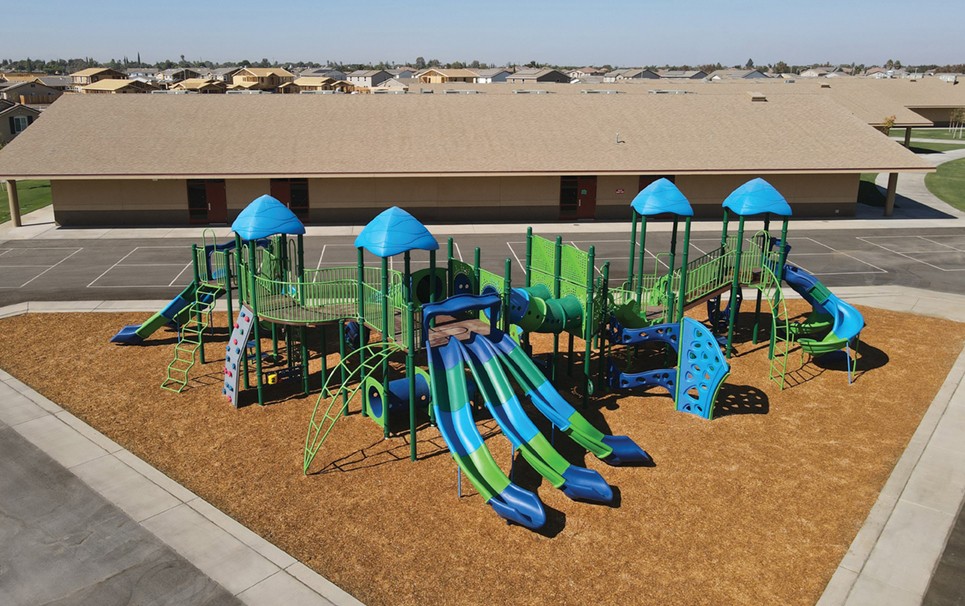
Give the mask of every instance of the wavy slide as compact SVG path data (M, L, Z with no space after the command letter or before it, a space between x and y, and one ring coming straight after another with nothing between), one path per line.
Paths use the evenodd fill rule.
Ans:
M859 335L865 324L862 314L855 308L835 295L812 274L799 267L786 262L783 278L785 282L811 305L815 312L808 322L813 326L830 325L830 331L821 339L802 337L797 339L803 350L813 355L819 355L843 349ZM826 324L817 320L821 317L827 318Z

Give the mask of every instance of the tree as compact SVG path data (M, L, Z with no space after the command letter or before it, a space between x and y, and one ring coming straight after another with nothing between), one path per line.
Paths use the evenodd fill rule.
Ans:
M745 69L754 69L755 65L753 59L749 58L746 63L745 65Z
M414 65L416 69L421 70L426 68L426 61L424 57L420 56L415 59L415 65Z
M885 68L890 70L894 68L895 67L893 59L888 59L885 64Z
M897 69L901 69L902 65L902 62L899 60L895 60L893 64L894 68Z
M773 71L780 74L787 73L791 71L788 65L783 61L778 61L773 67Z

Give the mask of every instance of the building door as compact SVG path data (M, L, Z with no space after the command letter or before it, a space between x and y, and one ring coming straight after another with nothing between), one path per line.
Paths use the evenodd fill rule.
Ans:
M187 180L189 218L191 223L227 223L227 209L225 183L224 179L197 179L199 180Z
M227 223L227 205L225 181L223 180L210 179L206 181L206 194L208 205L208 223Z
M596 199L596 176L565 176L561 178L560 193L560 219L591 219L595 217Z
M307 220L309 212L308 185L308 180L303 178L294 178L290 179L271 179L270 184L270 195L280 201L286 206L301 220Z

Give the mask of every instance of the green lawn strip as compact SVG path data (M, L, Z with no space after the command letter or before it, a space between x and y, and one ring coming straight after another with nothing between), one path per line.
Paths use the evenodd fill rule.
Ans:
M965 211L965 158L938 165L936 173L930 173L925 176L925 183L928 190L933 194L957 209Z
M965 141L960 144L950 143L912 142L911 145L910 150L916 153L935 153L961 149L965 149Z
M958 130L952 131L944 127L929 129L912 129L912 138L942 139L943 140L957 140L965 143L965 131ZM903 138L905 135L905 128L897 128L890 131L889 136L894 137L899 137Z
M862 173L860 177L859 188L857 202L863 204L875 207L884 207L886 197L874 183L878 173Z
M46 180L25 180L17 182L18 198L22 215L44 207L52 203L50 182ZM0 223L5 223L11 219L6 188L5 184L0 190Z

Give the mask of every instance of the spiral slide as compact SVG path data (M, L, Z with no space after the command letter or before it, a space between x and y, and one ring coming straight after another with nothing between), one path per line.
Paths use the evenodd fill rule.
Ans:
M784 281L810 304L818 316L830 318L831 329L822 339L799 336L797 340L803 350L813 355L819 355L843 349L853 340L858 337L865 324L862 314L855 308L835 295L812 274L801 268L789 263L785 264Z

